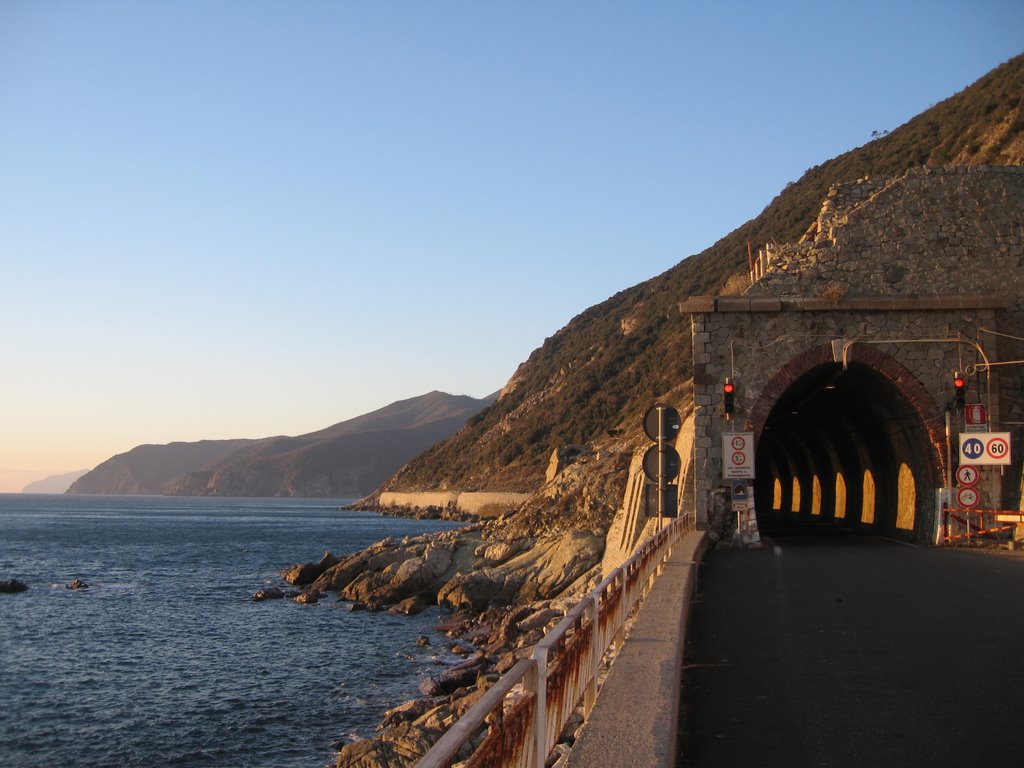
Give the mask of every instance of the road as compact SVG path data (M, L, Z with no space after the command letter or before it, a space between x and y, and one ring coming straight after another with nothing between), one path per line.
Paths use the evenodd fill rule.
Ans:
M709 551L701 567L689 624L683 677L678 765L686 768L792 766L864 767L871 766L1024 766L1024 559L960 550L922 549L867 536L778 536L762 551Z

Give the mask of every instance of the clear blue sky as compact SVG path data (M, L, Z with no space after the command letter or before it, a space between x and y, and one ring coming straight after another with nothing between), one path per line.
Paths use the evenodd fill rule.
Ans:
M893 129L1024 49L1024 3L1014 0L888 2L380 2L0 0L0 434L0 492L50 474L89 467L140 443L304 433L434 389L480 397L499 389L530 352L579 312L703 249L761 211L780 190L808 168L870 140L871 131Z

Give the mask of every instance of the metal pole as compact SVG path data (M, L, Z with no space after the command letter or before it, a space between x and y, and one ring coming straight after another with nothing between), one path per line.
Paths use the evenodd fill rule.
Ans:
M548 652L546 647L536 646L534 653L534 657L537 679L535 696L534 729L534 767L541 768L545 765L547 756L547 722L548 718L546 697L547 691L547 670Z
M947 526L949 518L948 513L948 509L952 503L952 459L951 436L951 410L947 407L945 414L946 448L946 498L944 508L947 510L945 519ZM951 532L947 530L947 537Z
M665 410L664 406L659 404L657 407L658 417L658 467L657 490L659 525L659 531L662 527L664 522L666 489L665 476Z

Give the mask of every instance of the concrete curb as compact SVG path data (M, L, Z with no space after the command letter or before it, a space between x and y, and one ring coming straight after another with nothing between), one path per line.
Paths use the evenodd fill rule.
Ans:
M696 579L696 567L708 546L705 532L694 532L685 536L676 546L639 611L623 646L611 668L594 707L565 764L567 768L675 768L681 677L687 619Z

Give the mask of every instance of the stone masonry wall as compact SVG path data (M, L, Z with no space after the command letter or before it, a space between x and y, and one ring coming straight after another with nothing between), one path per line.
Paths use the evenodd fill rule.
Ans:
M1024 337L1024 167L988 167L918 168L896 179L864 180L834 186L816 221L801 243L781 246L765 277L752 286L745 295L815 297L835 301L845 298L892 296L907 297L992 294L1003 298L1005 309L996 316L1001 336L982 333L976 339L992 352L995 360L1024 360L1024 341L1017 337ZM1000 371L1004 421L1024 422L1024 379L1018 367Z
M912 373L917 383L938 403L948 401L951 373L966 364L981 361L973 347L952 341L911 343L906 339L940 339L948 336L948 314L945 310L905 309L896 311L881 309L800 309L800 302L774 307L764 300L745 303L740 299L719 300L713 323L709 314L694 314L692 320L695 359L694 374L697 395L695 415L696 438L708 463L705 472L712 478L721 478L722 460L720 441L719 385L728 375L736 382L737 429L758 428L756 412L775 402L788 382L781 374L793 360L815 349L817 357L832 358L832 340L848 339L853 328L872 344L853 344L848 351L849 361L860 361L867 355L884 354ZM995 322L994 308L973 308L961 329L966 334L976 333L977 328ZM994 416L998 416L999 400L995 394L989 402ZM909 390L904 393L913 401L917 395Z
M799 243L780 246L765 275L741 297L690 299L681 309L691 315L694 343L696 452L706 464L708 483L721 471L721 420L715 413L720 382L729 374L737 380L738 427L755 428L756 409L769 407L787 385L786 367L805 355L825 356L832 345L856 338L861 342L849 348L854 361L870 343L873 354L892 356L892 366L908 371L906 395L910 401L932 399L937 407L947 400L951 371L985 361L976 344L995 362L1024 361L1024 236L1024 167L977 168L915 169L898 178L838 184L830 192L814 225ZM992 396L988 403L996 429L1012 430L1019 447L1024 413L1024 364L992 369ZM708 502L698 493L698 507Z

